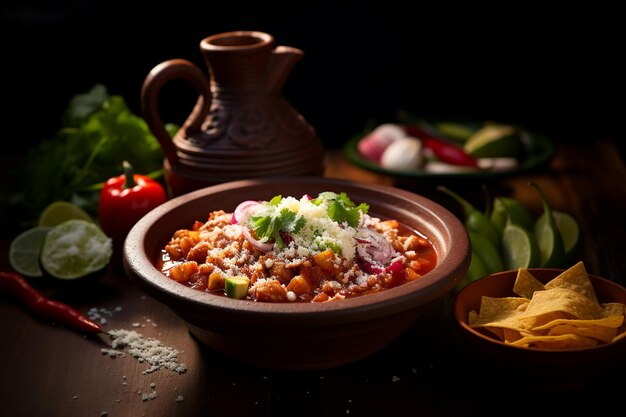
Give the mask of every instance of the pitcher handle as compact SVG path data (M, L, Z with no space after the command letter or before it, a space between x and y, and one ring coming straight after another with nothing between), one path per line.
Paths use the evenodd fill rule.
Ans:
M212 95L209 82L200 69L192 62L182 59L173 59L160 63L152 69L144 81L141 92L141 106L143 116L149 128L160 143L164 153L171 165L177 164L178 158L177 153L171 137L168 133L160 116L158 108L158 97L165 84L172 80L181 78L190 82L199 95L196 104L179 131L186 137L200 130L201 124L208 115L212 100Z

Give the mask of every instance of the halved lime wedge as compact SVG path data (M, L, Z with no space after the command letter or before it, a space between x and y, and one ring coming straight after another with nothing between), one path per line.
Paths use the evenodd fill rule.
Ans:
M477 158L494 157L517 157L524 148L516 128L510 125L488 124L471 135L465 143L464 150L468 153Z
M571 260L577 249L580 236L580 232L578 224L574 217L567 213L553 210L552 213L558 229L561 235L565 252L565 257L569 260ZM540 217L537 221L537 225L535 226L538 230L543 229L546 225L547 217Z
M541 253L541 267L552 268L563 268L565 264L565 252L563 238L559 230L552 210L545 195L539 186L534 183L530 183L540 195L543 208L543 213L536 221L533 230L536 239Z
M43 274L39 264L39 260L42 247L45 237L51 227L35 227L26 230L14 238L10 244L9 253L9 259L11 267L19 273L28 277L41 277Z
M527 229L517 224L508 221L503 231L502 249L503 255L503 263L507 269L530 268L539 266L541 258L541 252L533 234Z
M108 265L112 255L112 242L97 225L87 220L73 219L64 222L52 228L45 237L42 248L40 262L44 271L57 278L68 280L80 278L102 270Z
M93 222L91 216L78 206L68 201L55 201L47 206L42 212L38 220L38 226L53 227L68 220L75 219L80 219Z

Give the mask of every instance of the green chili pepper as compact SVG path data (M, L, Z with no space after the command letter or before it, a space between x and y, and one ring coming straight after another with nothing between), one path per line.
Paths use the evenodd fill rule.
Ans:
M470 203L451 190L441 185L436 188L454 198L462 207L465 217L465 225L467 230L476 232L484 236L493 244L495 248L499 250L501 243L501 232L495 224L491 222L489 218Z
M487 270L481 257L472 249L470 264L466 273L463 279L457 284L456 289L457 291L461 289L470 283L488 274Z
M472 250L474 252L482 259L488 274L499 272L504 270L504 264L501 256L496 246L482 234L478 232L469 230L468 232L470 239Z

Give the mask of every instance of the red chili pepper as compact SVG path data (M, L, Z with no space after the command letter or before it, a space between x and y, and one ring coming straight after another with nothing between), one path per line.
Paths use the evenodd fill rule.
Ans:
M477 167L477 161L461 147L440 138L436 137L417 126L409 124L402 126L407 134L407 135L419 138L422 142L423 146L432 150L440 161L461 166L466 166Z
M111 178L105 182L100 194L98 214L100 226L105 233L113 239L114 250L117 254L116 258L120 259L122 245L130 229L147 213L167 200L166 192L160 183L144 175L134 174L130 163L123 161L124 174Z
M103 332L99 325L95 323L70 306L61 302L49 299L44 296L27 282L20 274L0 271L0 293L12 295L27 306L30 311L43 318L58 322L71 327L77 330L90 333L98 333Z

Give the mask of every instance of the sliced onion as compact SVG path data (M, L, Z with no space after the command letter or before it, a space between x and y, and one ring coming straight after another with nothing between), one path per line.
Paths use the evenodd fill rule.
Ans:
M396 261L392 262L398 255L389 242L379 233L374 230L368 228L360 229L361 236L356 237L357 244L356 247L361 266L367 273L379 273L384 271L388 268L397 268ZM401 269L402 264L398 265Z
M266 252L270 251L273 247L273 243L266 242L262 242L256 239L251 235L250 231L247 227L243 226L243 232L244 236L250 243L250 244L258 250L262 252Z
M261 204L260 202L251 200L247 200L240 203L235 209L232 215L231 220L231 224L245 224L248 219L252 213L252 208L257 206Z

